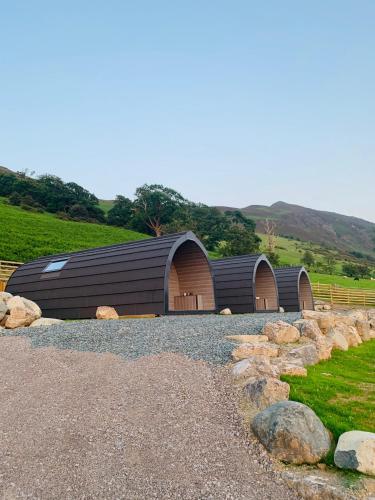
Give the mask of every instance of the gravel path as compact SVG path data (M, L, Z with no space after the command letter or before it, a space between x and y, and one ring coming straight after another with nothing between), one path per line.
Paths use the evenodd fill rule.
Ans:
M51 327L18 329L5 331L5 335L20 335L30 337L34 347L54 346L61 349L72 349L80 351L109 352L120 355L128 359L136 359L142 356L157 354L164 352L177 352L185 354L193 359L199 359L215 363L224 364L228 362L230 354L233 348L233 344L225 339L225 335L259 333L266 321L275 321L281 319L290 323L300 318L300 313L272 314L268 313L225 316L215 315L189 316L173 316L148 319L131 319L114 321L101 321L93 320L70 322Z
M244 435L236 413L232 391L225 368L190 359L180 354L165 353L129 361L109 353L103 354L62 350L49 347L32 349L27 337L0 337L0 498L81 499L176 499L293 499L297 498L280 479L265 451L256 443ZM77 329L77 325L67 325L69 338ZM79 331L89 328L86 323L79 326ZM171 321L177 329L181 321ZM99 334L106 335L107 331L101 327ZM48 339L47 333L41 333L41 338ZM52 330L57 335L62 341L58 330Z

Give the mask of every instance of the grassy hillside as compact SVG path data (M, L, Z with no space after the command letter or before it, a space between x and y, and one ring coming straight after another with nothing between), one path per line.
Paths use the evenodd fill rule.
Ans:
M102 210L107 214L108 212L112 207L114 203L114 200L99 200L99 205Z
M90 248L146 238L146 235L132 231L114 227L96 224L67 221L60 220L51 214L29 212L13 206L8 205L4 198L0 198L0 219L1 223L0 250L0 259L25 262L41 256Z

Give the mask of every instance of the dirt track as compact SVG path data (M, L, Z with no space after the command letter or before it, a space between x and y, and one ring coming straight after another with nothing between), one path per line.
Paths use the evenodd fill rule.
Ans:
M255 442L248 442L241 430L223 368L213 368L204 362L194 361L178 354L164 354L126 361L114 355L59 350L52 348L31 349L29 340L21 337L2 337L0 341L0 498L7 498L170 498L226 498L289 499L295 497L279 478L263 449Z

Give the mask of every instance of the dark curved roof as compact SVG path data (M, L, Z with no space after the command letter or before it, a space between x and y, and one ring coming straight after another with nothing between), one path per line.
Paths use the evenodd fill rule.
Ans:
M250 313L255 312L256 308L255 303L256 298L254 293L256 272L257 268L261 262L266 262L273 273L272 266L264 254L256 254L254 255L245 255L232 257L216 260L211 260L214 277L217 306L219 310L229 307L233 313Z
M278 286L280 306L284 308L288 312L301 311L300 300L300 278L302 274L305 274L308 281L312 301L312 292L311 285L307 271L303 266L290 266L286 267L275 268L274 270Z
M11 293L21 295L38 303L46 317L67 318L71 319L95 317L96 308L100 305L114 306L120 314L168 314L168 282L169 270L175 251L186 241L194 241L201 249L207 258L207 253L203 245L191 231L169 235L75 252L43 257L20 266L13 274L8 282L6 290ZM50 262L68 260L60 271L52 272L42 272Z

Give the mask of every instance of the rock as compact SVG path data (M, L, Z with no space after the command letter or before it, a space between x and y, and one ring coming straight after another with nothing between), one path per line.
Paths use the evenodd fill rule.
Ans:
M271 361L272 364L277 367L280 375L287 375L307 377L307 370L303 366L300 360L294 360L292 361L281 358L276 358Z
M330 359L333 347L333 340L327 337L328 336L323 336L322 338L318 338L314 343L317 350L318 356L320 361Z
M117 319L119 318L118 314L115 309L115 308L108 306L99 306L96 311L96 318L106 320Z
M253 356L253 357L243 360L235 364L232 370L233 377L237 380L244 379L254 377L273 377L277 378L279 374L278 368L270 364L270 358L263 356Z
M240 343L259 343L268 342L268 337L264 335L231 335L224 338L228 339L228 340Z
M335 316L328 312L320 312L308 310L302 310L302 319L312 319L317 321L319 326L323 333L326 333L329 329L335 325Z
M331 442L330 435L312 409L301 403L290 401L285 401L276 403L257 414L251 424L251 428L260 441L271 454L284 462L296 464L313 464L319 462L322 458L326 456L330 448Z
M300 337L300 333L296 327L280 320L273 323L267 322L263 328L263 334L267 336L269 340L275 342L276 344L297 342Z
M290 389L289 384L274 378L261 377L263 378L255 378L248 383L244 388L244 393L247 399L259 409L261 410L279 401L288 400Z
M13 295L7 292L0 292L0 302L7 302L11 297L12 299Z
M375 475L375 433L359 431L350 431L342 434L339 438L337 446L334 455L334 461L337 467L344 469L352 469L366 474Z
M221 310L219 314L224 315L231 315L232 313L230 309L229 308L225 308Z
M299 321L294 323L298 323L299 329L301 333L301 336L309 338L315 341L324 338L324 336L320 329L317 321L315 320L297 320Z
M5 302L0 301L0 322L3 319L6 314L8 310L7 306L6 306Z
M0 326L4 328L5 328L5 326L6 322L9 317L9 314L7 314L2 318L4 319L0 320Z
M59 319L47 318L39 318L30 324L30 327L36 327L51 326L57 324L64 323L64 321Z
M294 360L298 359L302 361L303 366L313 365L319 363L319 357L317 349L314 344L308 344L306 345L300 346L293 349L288 352L285 357L289 360Z
M333 349L337 349L345 351L347 351L349 346L348 342L345 336L335 327L330 329L327 335L327 338L331 339L333 343Z
M284 308L280 306L279 309L279 313L284 313L285 312Z
M338 323L334 328L329 331L330 333L333 329L334 332L339 333L346 339L349 347L356 346L357 346L362 343L362 339L361 338L357 332L356 328L352 326L349 326L343 323Z
M34 321L40 318L42 313L38 305L34 302L22 297L18 296L14 296L7 301L7 306L9 310L9 316L6 320L5 327L11 329L15 328L28 326Z
M324 304L323 306L323 310L326 311L328 311L332 309L332 306L328 304Z
M355 324L356 320L350 316L340 314L335 316L335 326L343 325L350 326L355 326Z
M354 319L354 321L364 321L368 320L368 312L364 310L356 309L350 311L346 314L350 317Z
M235 361L239 361L250 357L256 355L271 357L278 357L279 350L277 346L267 343L259 343L257 344L242 344L235 348L232 353L232 359Z
M357 320L356 323L356 329L362 340L365 341L370 340L372 337L370 330L370 323L367 319L366 321L362 320Z

